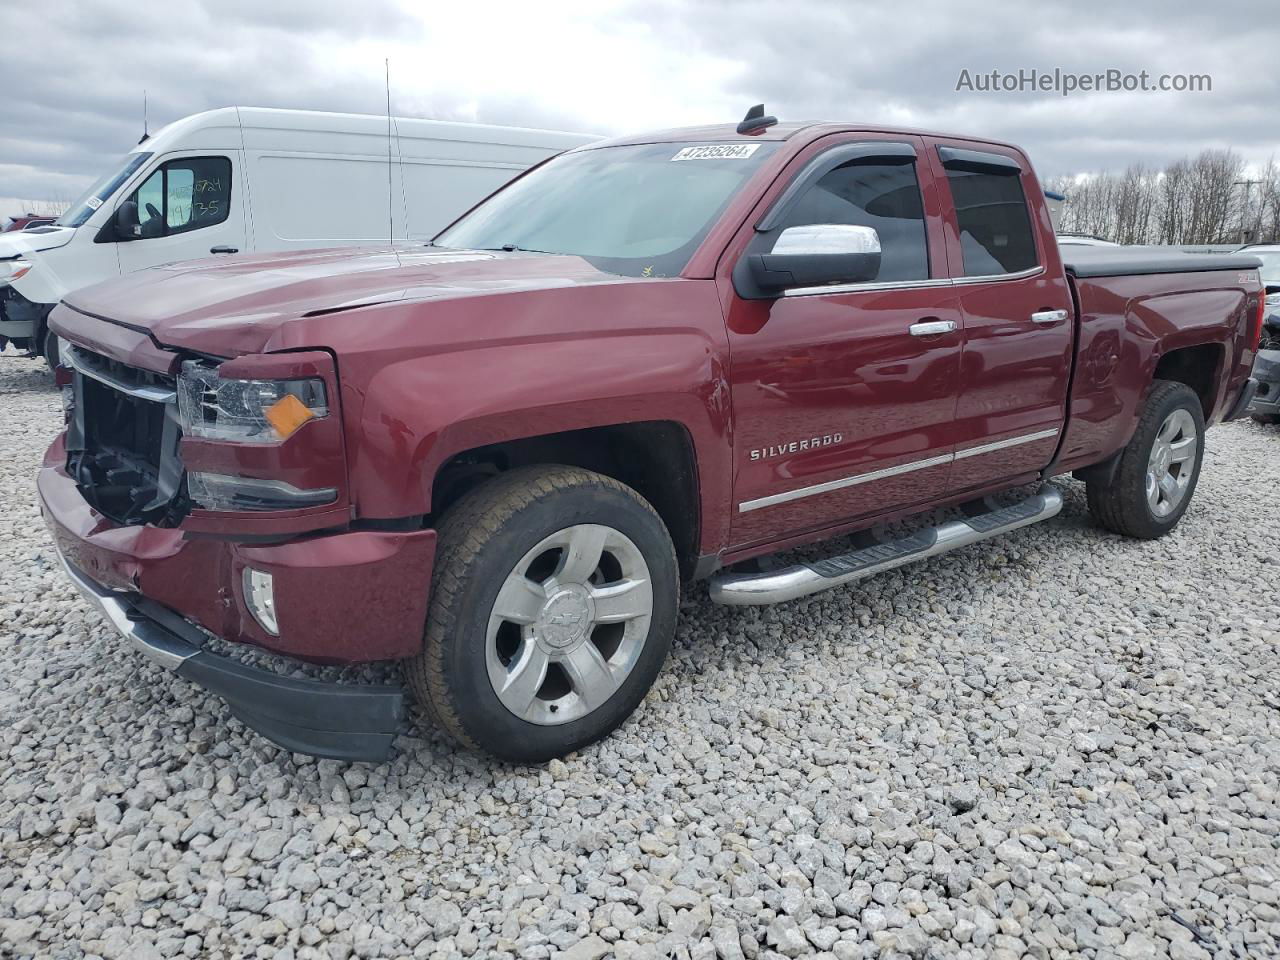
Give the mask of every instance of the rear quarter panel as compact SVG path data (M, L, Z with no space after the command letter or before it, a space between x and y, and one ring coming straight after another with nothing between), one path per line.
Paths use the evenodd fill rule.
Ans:
M1243 282L1240 271L1222 271L1086 278L1073 281L1079 306L1079 337L1068 427L1060 455L1060 468L1067 470L1097 462L1122 449L1134 432L1142 404L1161 358L1174 350L1208 344L1221 345L1221 354L1213 377L1214 387L1211 408L1205 411L1206 423L1219 420L1248 377L1253 355L1249 339L1258 290L1255 271L1251 283Z

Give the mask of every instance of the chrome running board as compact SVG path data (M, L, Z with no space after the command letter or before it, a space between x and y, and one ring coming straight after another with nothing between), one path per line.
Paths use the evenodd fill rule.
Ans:
M710 579L710 597L717 603L736 606L771 604L793 599L852 582L919 560L945 553L1055 516L1062 509L1063 497L1057 488L1046 485L1036 494L1014 505L925 529L897 541L875 545L837 556L764 573L753 574L721 573Z

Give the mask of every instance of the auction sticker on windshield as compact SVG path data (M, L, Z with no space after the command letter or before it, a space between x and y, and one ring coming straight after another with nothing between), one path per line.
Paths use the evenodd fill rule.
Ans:
M720 144L685 147L672 157L671 161L678 161L704 159L748 159L758 148L760 144Z

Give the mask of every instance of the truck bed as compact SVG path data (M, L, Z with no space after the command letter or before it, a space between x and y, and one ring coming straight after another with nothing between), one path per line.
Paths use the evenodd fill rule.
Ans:
M1069 245L1060 249L1066 271L1077 278L1104 277L1231 270L1242 271L1260 269L1261 261L1255 256L1241 253L1223 254L1192 253L1160 246L1103 247Z

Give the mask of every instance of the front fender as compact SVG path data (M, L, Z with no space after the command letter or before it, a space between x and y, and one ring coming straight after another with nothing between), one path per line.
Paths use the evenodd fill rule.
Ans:
M588 428L640 422L669 421L682 425L692 440L699 475L703 542L722 546L730 483L729 428L725 339L719 304L710 284L696 284L705 288L701 309L690 311L687 292L678 310L648 314L669 320L644 326L625 322L643 296L630 298L595 325L576 323L571 331L490 340L401 358L380 364L339 359L356 516L366 518L395 518L430 513L434 478L443 464L464 451L498 443Z

